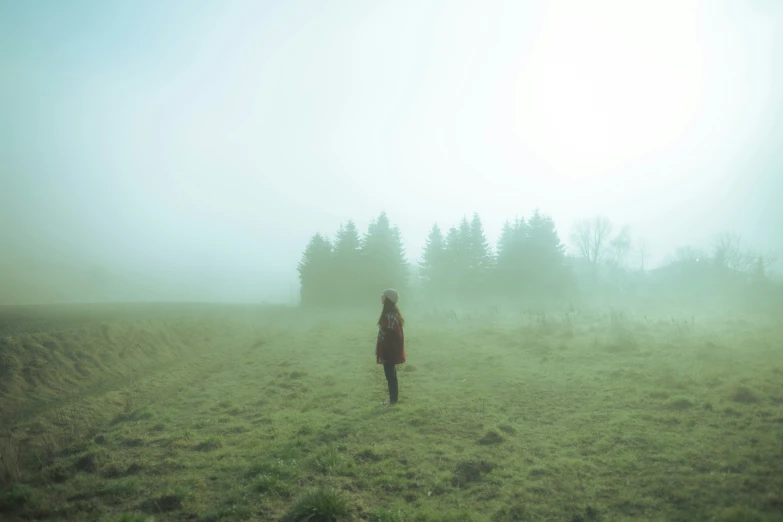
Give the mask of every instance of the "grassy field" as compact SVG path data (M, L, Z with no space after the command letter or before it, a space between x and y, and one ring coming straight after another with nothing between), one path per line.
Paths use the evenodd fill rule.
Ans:
M158 307L14 308L0 311L0 517L5 520L308 520L438 521L596 520L783 521L783 322L773 316L642 315L620 310L566 309L543 313L488 310L470 312L406 310L408 363L399 368L400 405L385 411L386 382L374 359L375 308L363 314L314 315L282 308L162 305Z

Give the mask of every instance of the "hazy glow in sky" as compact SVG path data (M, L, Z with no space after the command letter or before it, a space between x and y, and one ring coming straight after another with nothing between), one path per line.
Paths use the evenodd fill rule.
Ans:
M289 282L306 241L315 232L333 233L342 221L354 218L361 229L383 209L401 227L411 257L416 260L432 222L447 227L477 210L493 240L505 219L529 215L536 206L553 215L565 241L574 219L602 214L648 239L650 251L659 259L684 243L708 243L715 233L734 228L754 244L783 251L783 176L779 149L782 133L783 4L774 0L625 2L617 1L261 2L247 0L224 2L26 2L19 0L0 5L1 140L3 228L6 236L19 229L58 238L95 259L141 270L151 267L242 272L253 269Z
M581 2L569 4L554 4L542 19L541 28L523 72L524 79L516 105L520 137L543 163L571 183L588 187L597 178L620 175L624 164L642 156L657 153L687 137L688 131L692 131L698 111L705 100L700 96L709 90L704 58L704 39L696 31L700 12L686 3L676 9L676 15L651 3L616 2L608 5Z

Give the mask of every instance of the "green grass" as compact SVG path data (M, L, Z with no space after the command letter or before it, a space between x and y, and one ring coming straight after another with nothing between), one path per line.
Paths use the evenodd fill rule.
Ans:
M351 510L348 502L341 493L333 490L318 489L311 492L306 493L296 500L290 510L283 518L283 522L337 522L345 519L350 516Z
M375 364L373 314L334 318L255 309L219 315L210 326L210 344L160 371L151 371L129 383L113 381L110 367L100 390L82 390L71 402L79 407L48 409L42 403L11 428L2 454L15 454L20 468L0 489L0 518L130 521L194 518L212 520L343 520L405 521L620 520L783 520L783 325L768 317L636 316L629 312L586 310L575 313L463 314L407 313L407 364L400 368L400 404L385 411L386 386L382 370ZM165 336L185 338L193 318L169 319Z

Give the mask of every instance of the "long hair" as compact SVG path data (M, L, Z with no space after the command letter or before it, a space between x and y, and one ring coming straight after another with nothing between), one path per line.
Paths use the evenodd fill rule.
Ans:
M397 305L389 299L385 299L382 311L378 320L379 327L382 324L383 316L389 313L394 313L397 315L400 325L400 326L404 326L405 321Z

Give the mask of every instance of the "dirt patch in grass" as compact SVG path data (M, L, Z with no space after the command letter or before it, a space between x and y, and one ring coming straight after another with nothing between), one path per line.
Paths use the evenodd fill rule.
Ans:
M481 480L483 476L495 469L496 465L490 462L482 460L480 461L468 461L460 462L456 467L452 481L453 486L461 486Z
M677 398L670 401L668 405L668 408L676 411L680 411L687 410L693 407L694 405L692 401L686 398Z
M89 473L95 473L98 471L99 467L98 457L94 454L87 454L79 459L74 463L73 468L75 471Z
M193 446L193 450L201 452L207 452L214 451L222 447L222 442L215 440L211 440L209 441L205 441Z
M746 404L751 404L758 403L760 400L757 394L747 387L741 386L736 389L731 398L734 402Z
M379 455L372 450L367 449L362 451L355 455L355 460L360 463L369 462L378 462L384 459Z
M183 503L182 504L183 499L179 496L175 495L167 495L146 501L139 506L140 510L146 513L153 514L166 513L182 509Z

